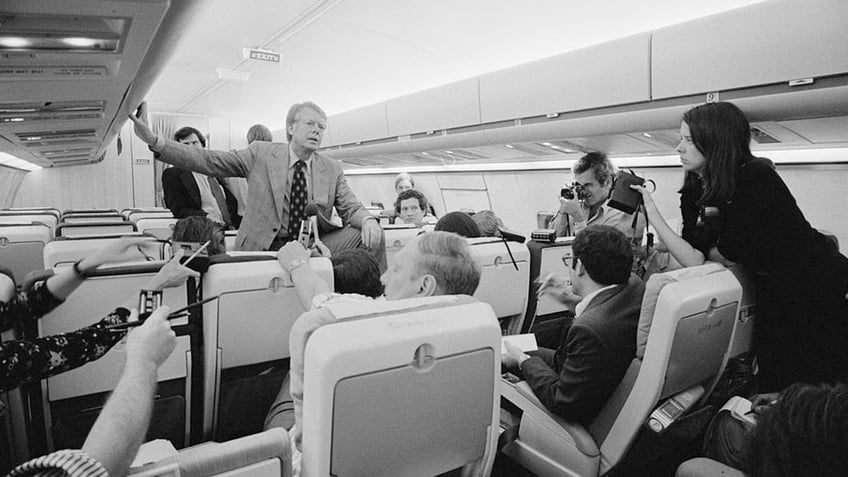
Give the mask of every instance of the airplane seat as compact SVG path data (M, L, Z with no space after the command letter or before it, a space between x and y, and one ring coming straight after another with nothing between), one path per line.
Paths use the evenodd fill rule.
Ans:
M219 299L203 305L204 371L206 377L204 395L203 433L205 438L223 441L262 431L265 415L277 394L288 367L289 351L289 335L293 324L305 310L300 301L289 276L280 265L274 252L232 252L227 255L212 257L208 269L202 278L202 297L219 296ZM332 264L328 258L310 258L310 267L333 289Z
M723 370L727 360L742 292L741 286L730 271L719 268L707 274L683 276L661 288L651 287L657 295L656 301L646 295L642 310L655 306L642 358L635 356L621 382L598 415L587 427L560 419L543 407L525 381L514 384L503 379L501 387L502 396L523 411L517 432L511 431L502 451L521 465L540 475L604 475L623 460L652 411L668 398L698 385L706 389L699 402L704 401ZM647 318L642 314L639 325L643 330Z
M569 272L562 260L563 256L571 254L571 247L574 237L560 237L553 243L545 243L532 240L527 242L527 246L530 256L530 265L527 307L525 313L523 322L520 327L510 331L510 333L535 333L539 345L552 347L551 343L558 341L561 335L561 330L573 317L573 311L569 310L564 304L547 295L537 297L540 282L551 273L555 273L568 276Z
M122 373L125 357L125 343L118 343L101 358L77 368L41 381L41 396L49 449L66 448L79 448L109 394L114 388ZM62 305L38 320L38 336L48 336L75 330L95 323L119 306L124 306L128 299L139 296L139 291L159 270L165 262L157 261L129 265L100 267L94 274L82 282ZM189 442L191 407L191 345L187 317L171 320L178 336L175 350L159 369L157 398L154 405L153 420L148 434L149 438L166 438L181 448ZM173 310L184 307L188 301L188 283L177 287L163 289L162 300Z
M236 251L236 241L238 230L226 230L225 233L225 245L227 251Z
M396 254L410 241L423 231L412 224L395 224L393 225L383 225L387 257L388 262Z
M45 244L43 251L43 268L53 268L64 265L70 265L90 254L125 236L141 236L139 232L134 232L113 236L100 236L65 238L60 238ZM139 246L136 251L127 252L127 262L139 262L160 260L168 258L169 247L166 243L152 241Z
M17 283L22 281L24 276L31 271L45 268L43 260L43 251L45 247L52 239L52 231L47 224L36 222L29 223L0 223L0 263L11 270Z
M548 228L553 219L556 215L556 211L537 211L536 218L537 216L537 228L544 229Z
M224 442L208 442L182 450L176 455L168 457L143 467L131 469L129 476L142 477L170 477L176 475L183 477L291 477L291 448L288 433L280 428L274 428L263 432Z
M137 231L134 223L122 221L120 222L98 221L92 222L70 223L60 223L56 228L56 236L59 237L73 238L86 237L101 235L118 235Z
M13 223L42 223L48 226L51 230L51 238L55 232L55 228L59 222L58 216L48 211L0 211L0 224Z
M500 371L500 328L492 307L467 296L442 296L380 303L343 303L327 307L338 321L320 326L307 339L303 364L308 371L304 376L302 475L436 475L462 467L466 475L489 475L494 459L497 437L499 411L498 378Z
M173 233L174 226L178 219L172 217L170 218L145 218L135 221L137 230L143 234L150 235L160 240L169 240Z
M126 219L131 222L136 223L141 220L148 219L164 219L175 218L169 209L134 209L126 214Z
M483 237L467 239L472 255L481 267L480 283L473 297L492 306L498 318L505 323L505 328L510 330L520 328L520 324L524 317L528 299L528 288L530 269L530 253L526 244L506 241L501 238Z

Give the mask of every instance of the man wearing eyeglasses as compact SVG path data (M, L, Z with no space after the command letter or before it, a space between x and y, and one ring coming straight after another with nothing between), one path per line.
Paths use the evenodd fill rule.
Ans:
M620 382L636 352L636 332L644 289L641 279L631 274L632 254L630 243L623 233L610 226L592 225L577 234L572 246L572 254L562 258L569 269L570 280L564 277L547 278L542 293L548 293L567 304L575 304L575 318L564 341L556 350L542 348L527 355L515 346L505 343L506 351L502 356L502 364L528 382L535 394L548 409L566 419L586 424L593 420Z
M556 229L556 237L575 235L590 225L609 225L621 231L631 238L633 243L640 244L645 225L643 217L638 219L635 230L633 224L633 216L606 205L613 187L616 173L616 168L605 154L597 152L591 152L580 158L572 167L574 181L572 185L563 188L559 200L560 204L558 212L548 227Z
M325 220L318 220L322 240L332 253L349 248L359 247L368 249L378 258L382 271L386 269L384 234L376 218L363 207L349 187L339 163L323 156L317 152L326 129L327 117L320 107L311 102L295 104L289 110L286 121L287 144L255 141L245 149L229 151L204 150L183 146L153 133L147 123L147 105L143 101L135 114L130 115L136 135L154 151L156 158L179 167L215 177L246 177L248 184L247 206L236 240L238 250L277 250L288 241L296 240L301 222L306 219L305 206L309 203L316 204L321 217L331 217L334 207L346 227L334 227Z

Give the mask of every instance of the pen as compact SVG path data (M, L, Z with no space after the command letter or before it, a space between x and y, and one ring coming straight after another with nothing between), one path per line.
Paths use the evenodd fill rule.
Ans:
M186 261L181 264L184 266L186 266L202 251L211 243L211 240L207 240L204 244L193 253Z

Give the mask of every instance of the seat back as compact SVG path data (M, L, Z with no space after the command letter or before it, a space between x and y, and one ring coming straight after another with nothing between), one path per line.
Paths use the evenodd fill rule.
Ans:
M729 357L735 357L753 350L753 331L757 317L758 312L756 291L754 285L751 275L738 265L735 265L728 268L734 275L741 285L743 292L736 323L734 335L730 350Z
M17 283L21 283L28 272L44 268L43 253L45 246L52 238L52 231L48 225L36 222L27 224L6 224L0 223L0 263L11 270Z
M171 477L175 476L186 477L291 477L291 448L288 434L282 428L274 428L263 432L221 443L210 442L180 451L177 455L168 457L148 466L130 470L130 475L137 477Z
M178 219L172 217L170 218L145 218L135 221L137 230L147 235L151 235L161 240L166 240L170 239L173 233L174 227Z
M236 240L238 232L237 230L226 230L225 233L225 245L227 251L236 251Z
M120 240L122 236L112 237L85 237L63 240L55 240L45 245L43 252L43 268L53 268L64 265L69 265L107 246L115 241ZM160 242L151 241L140 246L140 250L129 250L126 255L129 262L149 261L149 259L160 260L167 258L165 253L169 252L167 244ZM130 235L141 235L139 234L126 234Z
M477 262L481 267L481 273L480 283L474 295L479 300L491 305L499 319L521 320L527 306L530 262L529 252L526 245L515 242L508 242L498 238L468 238L471 252Z
M303 475L436 475L472 463L476 475L488 475L493 459L498 427L499 395L496 385L500 372L500 332L497 320L490 306L467 297L449 297L448 301L390 312L373 314L374 303L363 303L344 307L353 317L317 328L306 344L304 365L308 371L304 376L303 439Z
M635 358L618 388L588 429L600 449L600 474L605 473L616 465L628 451L640 428L660 401L697 384L702 384L707 391L707 395L722 372L727 361L742 292L742 287L729 270L722 271L669 284L660 289L643 359Z
M130 222L114 222L94 221L96 222L72 223L63 223L57 226L56 231L56 236L59 237L73 238L106 235L119 235L136 231L135 225Z
M218 423L222 410L220 398L223 371L289 358L289 335L292 325L304 311L288 273L281 267L273 252L244 252L234 256L214 256L203 278L202 297L219 295L219 299L203 305L204 353L205 385L204 432L207 436L218 435ZM312 258L309 266L333 288L332 264L327 258Z
M132 210L126 214L126 218L130 221L136 223L140 220L145 219L161 219L174 218L174 217L171 211L167 209L159 209L157 210Z
M386 252L388 262L396 254L410 241L423 231L411 224L396 224L394 225L384 225Z
M97 223L106 223L123 222L126 220L120 215L67 215L62 217L61 224L74 224Z
M52 234L58 224L59 219L56 215L50 212L22 211L18 212L8 211L0 211L0 223L22 223L39 222L48 225Z
M48 444L60 448L75 447L83 443L74 440L84 438L97 413L97 406L103 403L91 397L112 391L122 374L125 358L125 343L119 343L99 359L67 372L42 380L42 395L48 432ZM47 336L75 330L94 324L117 307L125 305L128 299L138 296L140 290L158 271L165 262L159 261L124 266L102 267L84 282L57 308L38 320L39 336ZM169 410L179 411L184 420L184 429L175 418L172 422L161 422L165 435L155 435L156 429L152 430L154 437L167 437L180 447L187 441L189 432L189 408L188 391L190 379L190 336L177 336L176 349L158 370L159 383L174 381L166 388L160 387L158 400ZM187 302L186 284L163 290L163 304L175 309L185 306ZM188 324L186 318L172 320L172 327Z

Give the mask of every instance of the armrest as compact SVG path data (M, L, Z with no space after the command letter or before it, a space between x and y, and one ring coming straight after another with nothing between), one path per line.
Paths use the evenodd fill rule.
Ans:
M682 463L678 468L675 475L677 477L708 477L712 476L735 477L745 477L745 474L737 469L728 466L715 460L700 457L688 460Z
M525 424L530 420L542 427L549 436L558 440L567 446L575 448L584 455L588 457L599 457L599 450L594 440L585 428L578 423L567 421L549 411L535 395L527 382L523 380L515 384L503 379L501 385L501 396L516 405L523 413L519 435L520 437Z

